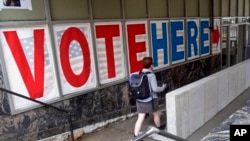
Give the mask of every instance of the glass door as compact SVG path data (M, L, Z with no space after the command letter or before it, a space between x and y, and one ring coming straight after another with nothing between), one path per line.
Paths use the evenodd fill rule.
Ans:
M245 59L249 59L250 57L250 25L247 24L246 26L246 30L244 31L246 31L245 35L246 35L245 39L247 40L245 42L246 46L245 55Z
M229 28L229 66L235 65L238 61L238 25L230 25Z
M239 49L238 32L239 26L237 25L225 25L223 26L222 27L222 69L234 65L239 61L237 60L243 60L242 58L242 54L240 57L238 54ZM243 41L240 41L241 44L243 44ZM242 48L240 51L241 52L243 52ZM243 29L241 28L242 29L241 31L243 32Z
M229 41L228 43L229 39L229 26L222 26L222 68L227 68L228 66L228 51Z
M237 63L241 62L245 60L246 44L246 32L247 34L246 29L246 24L240 24L238 27L238 52L237 50L238 54L238 61Z

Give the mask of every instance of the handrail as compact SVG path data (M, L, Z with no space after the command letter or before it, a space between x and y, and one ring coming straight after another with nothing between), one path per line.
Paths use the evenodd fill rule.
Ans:
M59 108L46 103L33 99L30 98L25 96L11 91L3 88L0 88L0 91L3 91L10 94L26 99L40 104L44 106L49 107L55 109L59 111L67 114L69 119L68 120L70 124L71 140L74 141L73 129L72 118L70 112L63 109L61 109Z
M136 137L132 138L132 140L130 141L139 141L154 133L156 133L165 137L167 137L171 139L173 139L177 141L189 141L185 139L180 137L167 132L163 130L161 130L155 127L151 126L146 130L146 131Z

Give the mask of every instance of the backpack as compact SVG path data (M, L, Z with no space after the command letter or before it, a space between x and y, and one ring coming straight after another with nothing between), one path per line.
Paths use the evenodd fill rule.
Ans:
M141 70L139 74L133 74L130 76L129 83L129 89L132 94L132 96L134 99L138 99L142 100L147 98L151 96L151 90L150 88L148 79L147 74L152 73L150 72L143 72Z

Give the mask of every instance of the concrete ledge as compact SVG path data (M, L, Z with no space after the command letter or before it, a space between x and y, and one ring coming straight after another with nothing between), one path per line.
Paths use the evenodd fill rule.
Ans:
M225 107L245 90L250 86L250 59L243 62L221 71L217 73L195 82L178 89L170 92L166 94L166 98L167 130L171 133L181 137L186 138L196 131L196 130L202 126L215 115Z

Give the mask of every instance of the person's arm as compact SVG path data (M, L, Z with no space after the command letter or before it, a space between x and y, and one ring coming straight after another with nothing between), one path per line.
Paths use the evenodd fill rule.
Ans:
M156 92L161 92L165 90L166 86L166 84L162 84L164 85L160 87L157 85L157 82L155 74L152 74L150 77L150 84L152 91L158 93Z

